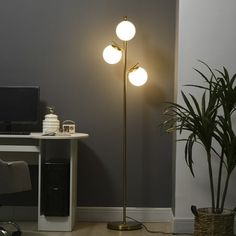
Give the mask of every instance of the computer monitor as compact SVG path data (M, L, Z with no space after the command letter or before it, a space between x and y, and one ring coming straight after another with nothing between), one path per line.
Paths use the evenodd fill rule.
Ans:
M11 131L14 125L20 124L26 125L37 124L39 120L39 112L40 94L40 90L38 86L0 86L0 124L4 126L6 131Z

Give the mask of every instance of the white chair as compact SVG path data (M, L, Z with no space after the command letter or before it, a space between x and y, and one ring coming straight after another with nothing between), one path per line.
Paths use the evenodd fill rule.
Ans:
M7 162L0 159L0 194L6 194L19 192L31 190L31 183L30 174L29 170L28 165L25 161L17 161ZM0 223L4 224L9 224L15 227L16 231L11 234L15 236L20 236L21 232L20 228L15 222L11 221L1 221ZM9 233L5 228L0 226L0 236L5 235L10 235Z

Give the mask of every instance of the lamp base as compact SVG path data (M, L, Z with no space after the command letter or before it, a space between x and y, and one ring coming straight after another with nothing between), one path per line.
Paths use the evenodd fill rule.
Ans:
M133 222L127 222L125 223L121 221L119 222L111 222L107 224L107 228L113 230L126 231L137 230L142 228L142 227L141 223Z

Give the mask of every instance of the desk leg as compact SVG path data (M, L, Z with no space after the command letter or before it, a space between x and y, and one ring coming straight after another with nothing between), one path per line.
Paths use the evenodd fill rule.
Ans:
M39 146L38 161L38 224L39 226L39 221L41 213L41 186L42 170L41 172L42 168L42 142L43 141L39 140Z
M70 143L70 203L71 221L71 227L72 229L75 223L76 214L77 200L77 160L78 150L77 152L78 147L77 142L78 144L78 140L71 140Z

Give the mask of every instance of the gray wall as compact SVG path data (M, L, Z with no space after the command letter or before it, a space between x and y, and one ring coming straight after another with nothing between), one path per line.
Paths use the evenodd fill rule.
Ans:
M149 74L149 80L145 87L137 88L128 84L128 205L140 207L169 207L171 203L171 189L172 173L171 152L172 148L170 136L162 135L159 126L162 119L163 102L172 100L173 96L175 20L175 0L121 0L117 1L107 0L46 0L37 1L25 0L9 0L0 2L0 85L39 85L41 89L41 100L48 105L54 105L61 120L70 119L76 121L79 132L85 132L90 134L90 138L80 143L78 174L78 206L121 206L122 198L122 70L121 64L111 66L105 63L102 58L103 48L113 40L119 42L115 34L115 27L125 14L135 23L137 32L135 37L129 44L129 65L139 62L146 68Z

